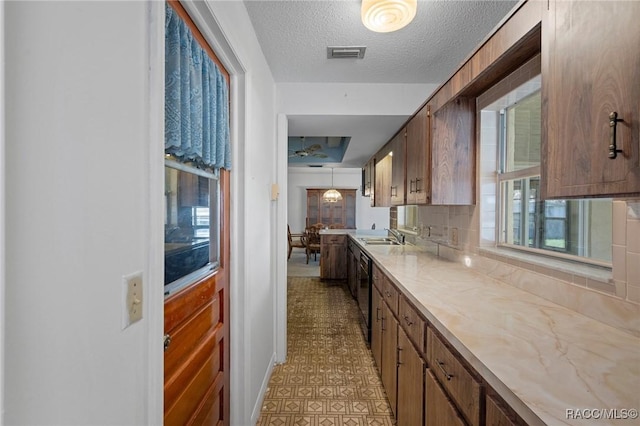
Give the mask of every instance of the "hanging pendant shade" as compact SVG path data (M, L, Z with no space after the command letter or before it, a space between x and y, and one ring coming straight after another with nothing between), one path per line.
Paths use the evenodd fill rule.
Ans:
M341 193L334 188L333 179L333 168L331 169L332 177L331 189L327 190L323 195L323 202L331 203L335 203L342 200L342 196Z
M323 194L323 200L324 202L335 203L342 200L342 196L340 192L339 192L335 189L330 189Z

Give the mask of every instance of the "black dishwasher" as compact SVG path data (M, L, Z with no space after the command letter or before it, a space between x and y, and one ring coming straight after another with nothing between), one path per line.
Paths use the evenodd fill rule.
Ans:
M366 341L370 343L371 331L371 320L370 316L371 308L371 260L366 254L361 252L358 272L359 286L358 284L357 297L358 305L362 315L361 325Z

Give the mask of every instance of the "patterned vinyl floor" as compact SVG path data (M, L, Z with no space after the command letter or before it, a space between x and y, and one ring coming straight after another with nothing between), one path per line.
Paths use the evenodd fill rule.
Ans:
M366 344L359 325L359 312L355 300L351 298L343 282L322 282L316 277L288 277L288 355L286 363L275 366L267 390L258 425L297 426L393 426L393 419L384 390L371 353Z

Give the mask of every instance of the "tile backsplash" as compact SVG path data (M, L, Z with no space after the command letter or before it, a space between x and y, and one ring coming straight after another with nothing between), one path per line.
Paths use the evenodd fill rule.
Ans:
M419 206L418 211L418 236L408 235L407 240L419 246L432 247L434 242L438 244L437 255L453 260L471 262L475 268L486 275L547 299L602 322L631 333L640 336L640 200L613 200L612 269L600 268L582 268L548 259L536 261L535 257L497 250L480 244L480 208L476 206ZM394 207L390 216L395 218Z

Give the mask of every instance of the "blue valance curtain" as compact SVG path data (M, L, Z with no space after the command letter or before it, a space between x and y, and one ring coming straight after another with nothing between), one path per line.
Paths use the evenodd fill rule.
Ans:
M194 38L190 29L187 25L170 6L166 4L165 37L165 152L185 161L194 162L198 167L231 169L231 159L229 129L229 94L225 78L217 66Z

